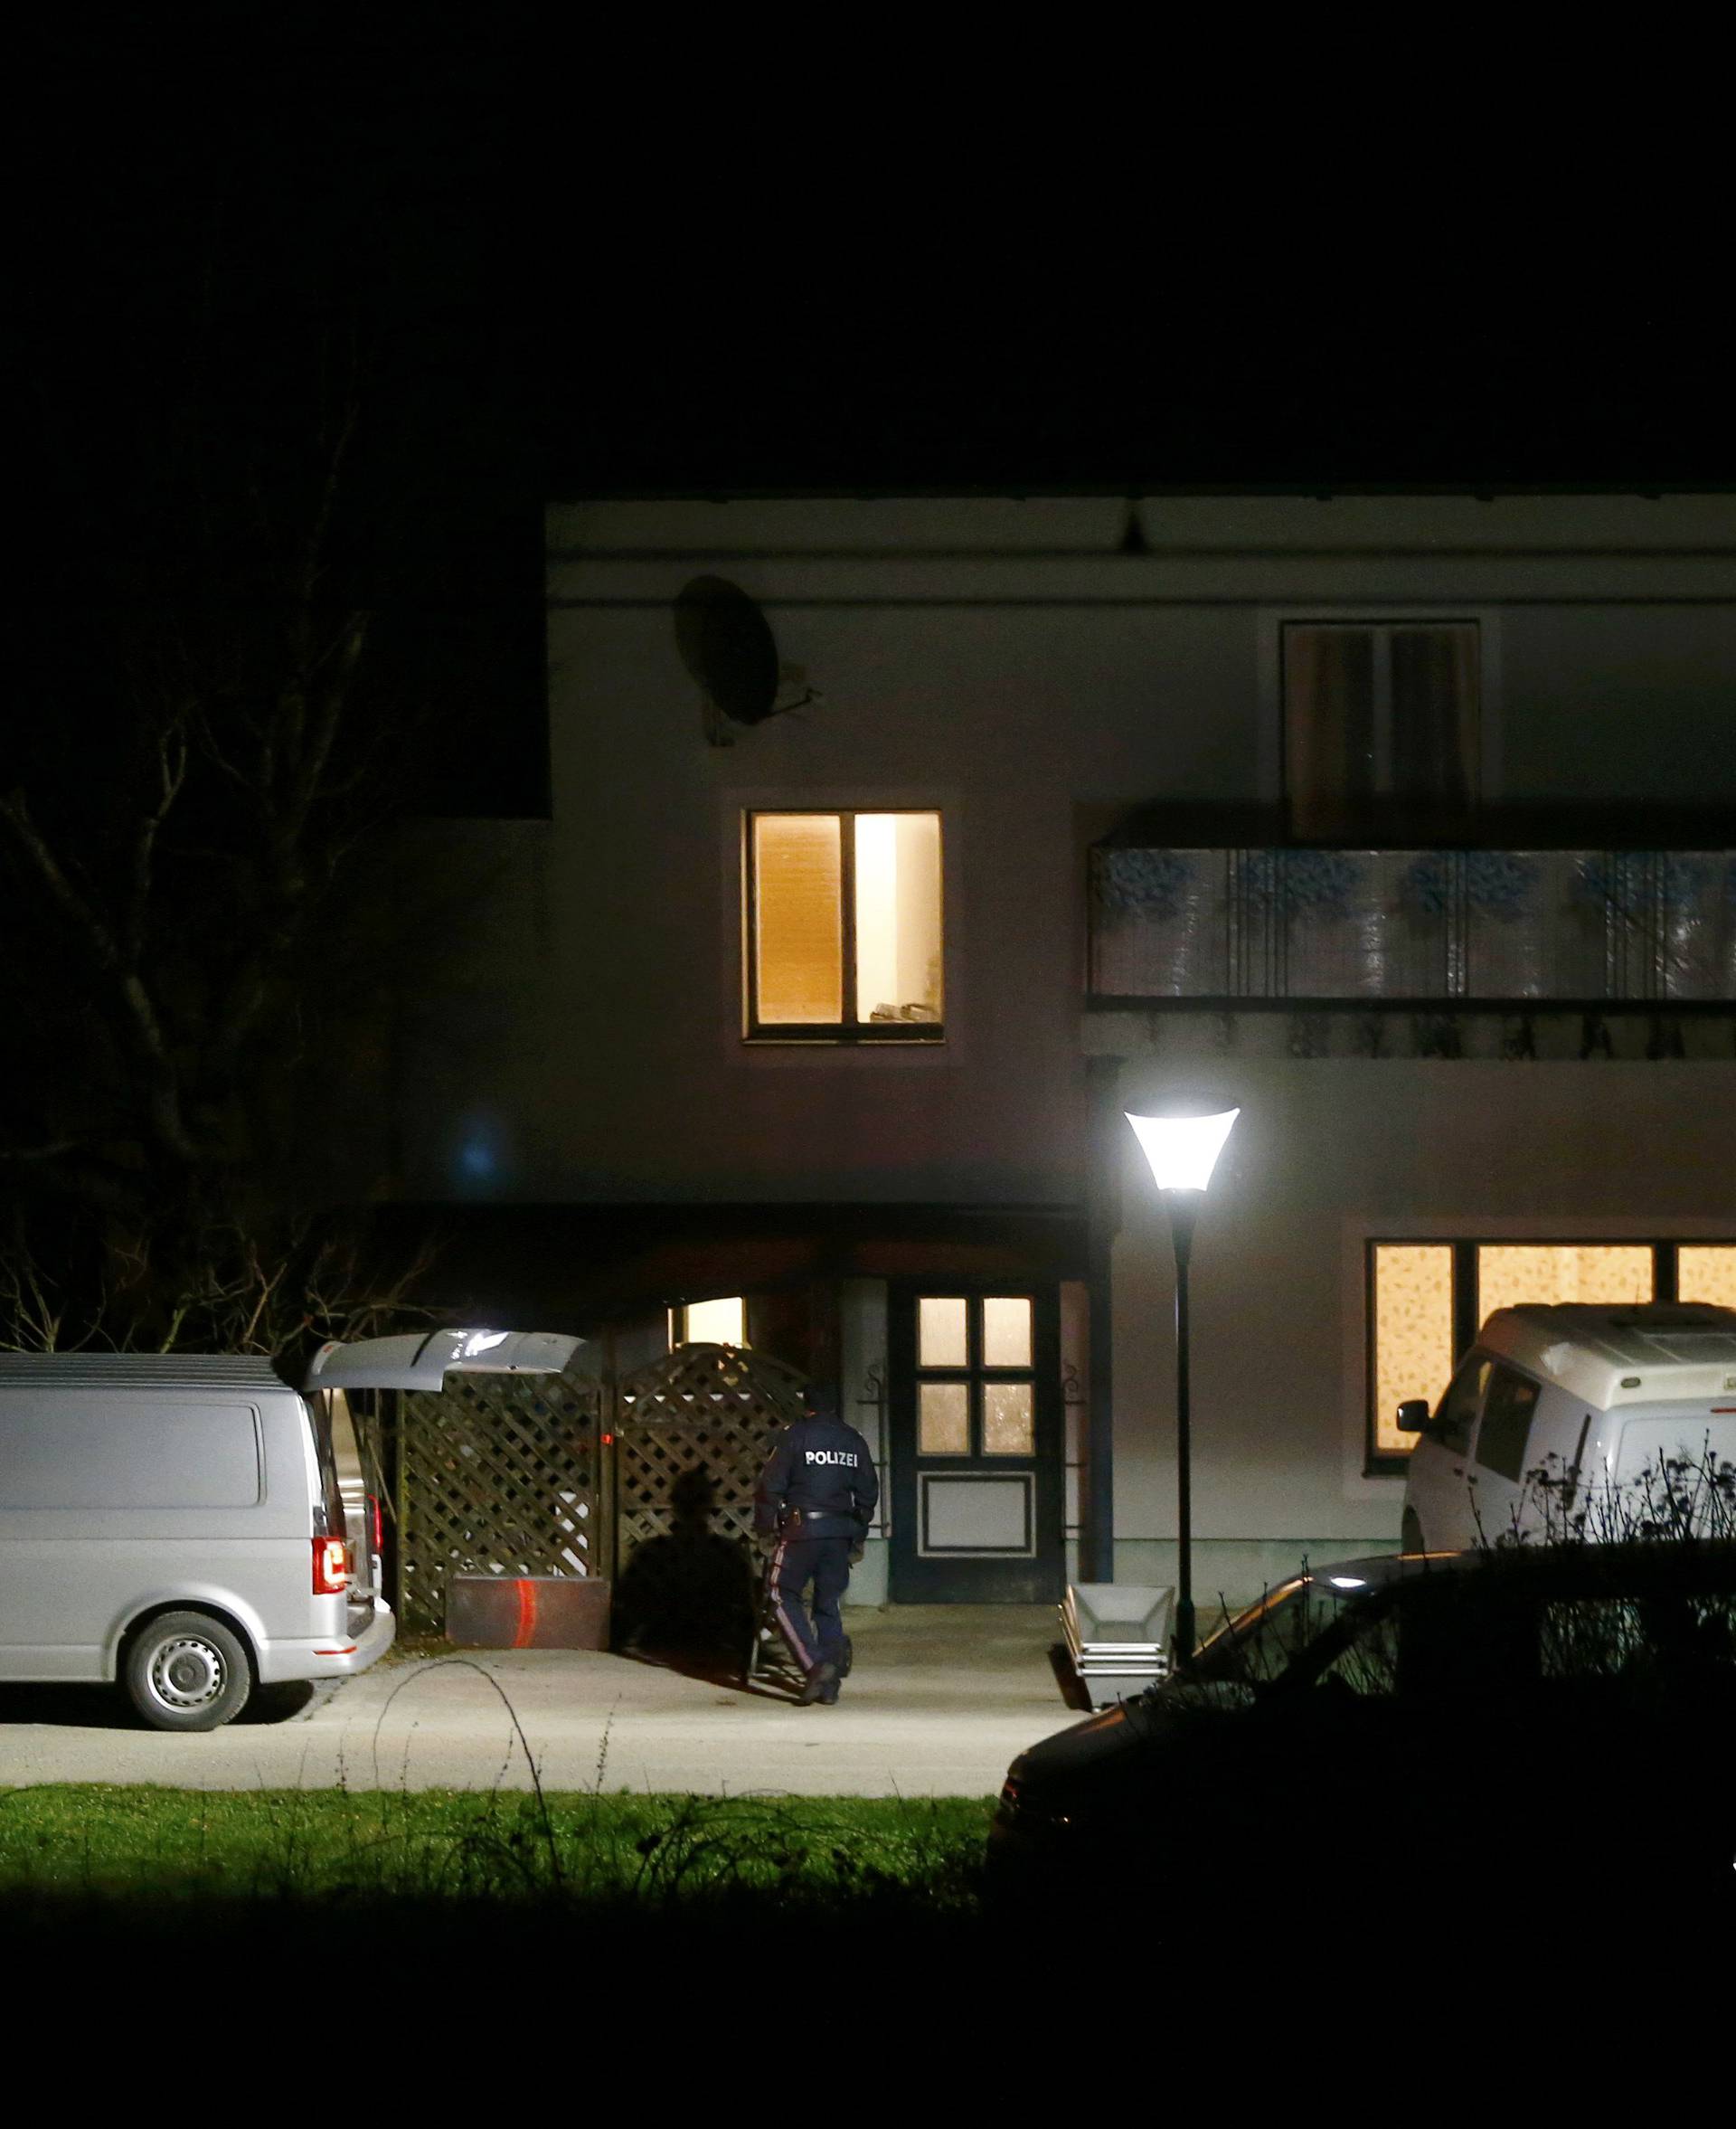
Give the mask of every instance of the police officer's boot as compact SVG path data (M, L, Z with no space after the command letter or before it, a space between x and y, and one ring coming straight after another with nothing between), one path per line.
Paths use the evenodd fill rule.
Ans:
M816 1664L808 1672L798 1699L799 1705L832 1704L837 1698L838 1668L831 1662L821 1662Z

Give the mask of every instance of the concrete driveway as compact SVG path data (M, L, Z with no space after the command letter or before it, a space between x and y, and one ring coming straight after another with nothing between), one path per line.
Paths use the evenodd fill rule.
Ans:
M514 1715L547 1786L738 1794L748 1791L872 1795L986 1795L997 1792L1010 1759L1024 1746L1080 1717L1065 1704L1049 1651L1060 1636L1053 1607L931 1606L853 1612L848 1618L857 1659L839 1707L801 1708L769 1688L749 1690L624 1657L563 1651L492 1651L387 1662L335 1688L278 1690L223 1731L175 1737L138 1727L117 1694L84 1687L0 1687L0 1786L59 1782L147 1783L203 1788L529 1786L529 1765Z

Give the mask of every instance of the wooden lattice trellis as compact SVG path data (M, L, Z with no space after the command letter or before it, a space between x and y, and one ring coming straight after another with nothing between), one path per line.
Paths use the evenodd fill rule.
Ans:
M454 1574L608 1575L612 1566L599 1477L600 1391L596 1384L567 1377L502 1376L452 1377L443 1394L406 1394L401 1401L398 1433L400 1592L404 1631L436 1634L445 1630L447 1579Z
M615 1547L617 1572L625 1566L636 1547L650 1538L668 1536L675 1526L672 1490L682 1474L703 1468L712 1486L712 1529L726 1538L746 1539L751 1534L754 1484L778 1432L802 1415L805 1378L788 1366L755 1350L697 1344L684 1347L620 1379L614 1396L617 1466Z

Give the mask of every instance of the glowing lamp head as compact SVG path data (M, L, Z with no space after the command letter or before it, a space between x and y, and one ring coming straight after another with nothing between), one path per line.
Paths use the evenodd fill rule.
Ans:
M1144 1150L1159 1189L1204 1191L1229 1134L1240 1112L1238 1107L1214 1113L1143 1115L1125 1112Z

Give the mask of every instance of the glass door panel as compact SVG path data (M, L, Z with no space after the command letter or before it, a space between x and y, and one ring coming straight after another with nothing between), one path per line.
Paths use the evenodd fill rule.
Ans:
M983 1387L982 1452L986 1455L1032 1456L1035 1450L1035 1405L1033 1383L1028 1379L1019 1382L987 1382Z
M918 1303L918 1366L922 1368L964 1368L969 1365L968 1335L969 1303L964 1297L923 1296Z
M1032 1302L1028 1297L985 1297L983 1303L983 1366L991 1368L1009 1367L1028 1369L1032 1365Z
M1047 1602L1059 1593L1062 1571L1062 1481L1060 1434L1058 1296L1013 1292L939 1293L894 1289L892 1325L892 1382L894 1600Z
M920 1455L968 1456L971 1447L970 1386L965 1382L922 1381L919 1386L918 1425L918 1452Z

